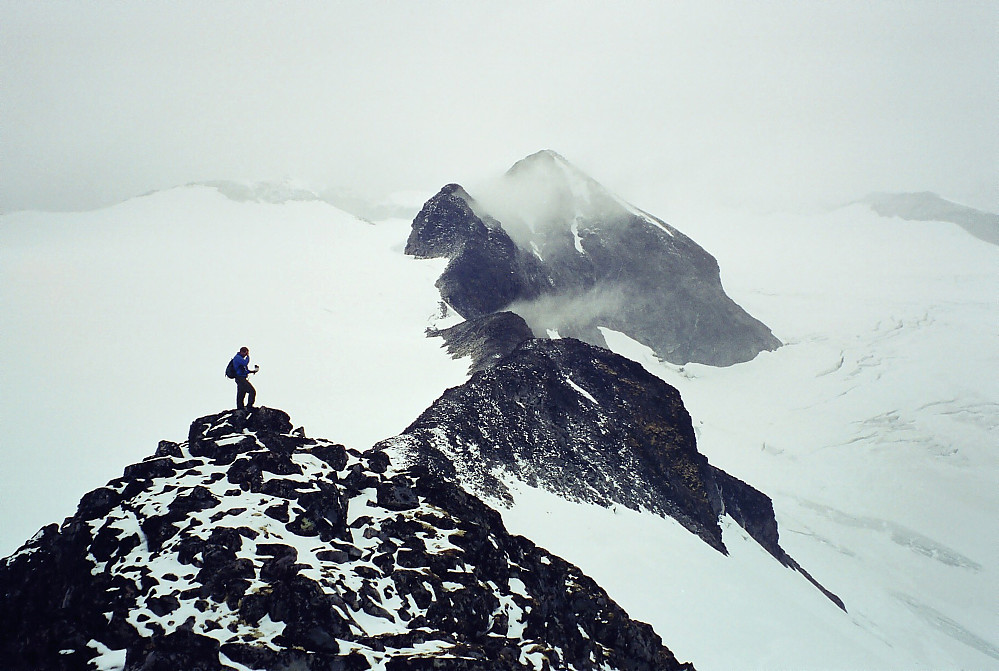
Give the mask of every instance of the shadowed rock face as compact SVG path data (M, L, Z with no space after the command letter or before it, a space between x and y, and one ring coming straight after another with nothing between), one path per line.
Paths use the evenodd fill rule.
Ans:
M447 479L459 480L472 491L492 499L511 500L511 494L502 479L512 478L572 500L649 510L673 518L719 551L726 552L719 523L721 514L728 514L783 565L795 568L842 608L842 602L811 578L779 545L778 529L771 500L753 487L713 466L697 450L692 423L677 390L624 357L573 339L548 340L536 339L525 342L495 365L474 375L466 384L450 389L398 437L385 442L407 452L410 459Z
M455 359L471 357L470 373L486 369L514 350L519 344L533 337L532 331L521 317L511 312L499 312L470 319L446 329L428 331L429 336L440 336L446 344L449 352Z
M484 201L476 201L458 185L448 185L426 204L414 221L405 252L421 258L445 257L451 260L437 283L443 298L467 319L507 308L523 316L537 336L551 330L598 345L606 345L598 326L620 331L653 348L662 359L675 363L697 362L723 366L751 359L761 352L781 345L768 328L732 301L722 289L717 261L695 242L670 225L617 199L554 152L541 152L518 163Z
M251 413L227 412L197 419L186 443L161 442L154 455L125 469L123 476L84 496L75 515L59 526L50 524L0 566L0 656L11 670L109 668L132 670L221 669L530 669L684 669L648 625L632 621L597 585L573 566L505 530L498 514L462 489L419 466L399 471L384 451L357 452L325 440L306 438L281 411L261 407Z
M414 220L404 253L421 258L449 257L450 262L436 284L443 299L463 317L472 318L502 310L513 301L524 297L533 298L538 294L537 279L543 274L536 260L518 248L496 220L476 216L470 205L471 199L462 187L452 184L445 187L427 203Z

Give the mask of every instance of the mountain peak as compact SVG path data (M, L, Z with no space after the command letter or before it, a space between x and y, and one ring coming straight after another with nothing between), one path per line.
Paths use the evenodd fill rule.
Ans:
M566 158L554 150L548 149L544 149L528 156L516 162L506 173L509 174L528 169L537 166L557 167L572 170L577 170Z
M571 223L582 219L611 221L623 215L631 208L591 177L553 150L543 150L518 161L494 184L486 188L478 198L486 210L505 225L517 241L524 244L525 233L518 234L518 228L526 228L534 238L552 228L567 230Z
M415 219L405 252L421 258L446 257L451 260L437 283L443 299L466 319L506 309L520 314L536 335L555 333L606 346L600 327L619 331L654 349L662 359L679 364L694 362L723 366L750 360L762 351L776 349L781 344L764 324L753 318L723 292L717 261L699 245L668 224L627 204L552 150L542 150L518 162L500 178L473 197L451 184L429 201Z

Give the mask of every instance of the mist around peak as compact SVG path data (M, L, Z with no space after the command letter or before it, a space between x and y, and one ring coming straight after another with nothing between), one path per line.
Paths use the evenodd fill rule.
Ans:
M613 222L629 210L622 201L555 151L543 150L520 160L501 176L478 185L473 190L480 211L500 221L513 239L521 248L530 248L532 242L554 231L567 231L573 222L588 221Z
M597 345L605 344L599 326L622 331L654 349L662 359L681 364L692 361L723 366L750 360L760 352L781 346L768 327L731 300L721 286L718 262L704 248L672 226L626 203L552 150L529 155L491 183L468 191L455 184L447 185L424 206L414 222L405 252L420 258L448 257L450 263L436 283L444 300L466 319L508 309L522 316L539 337L555 331Z
M628 290L624 285L607 282L601 282L591 287L570 295L559 295L543 294L533 299L516 301L508 307L509 311L518 314L527 322L538 337L572 337L606 347L596 323L605 321L607 316L626 309L629 299Z

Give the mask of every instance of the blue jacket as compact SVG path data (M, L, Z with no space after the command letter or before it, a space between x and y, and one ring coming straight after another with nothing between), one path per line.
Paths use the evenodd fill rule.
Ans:
M249 364L249 356L244 356L238 353L232 359L235 372L236 378L244 378L248 376L249 372L248 366Z

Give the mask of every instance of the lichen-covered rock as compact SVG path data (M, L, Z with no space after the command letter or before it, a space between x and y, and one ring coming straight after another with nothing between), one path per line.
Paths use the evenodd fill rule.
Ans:
M261 408L202 417L192 424L188 442L158 448L155 455L125 469L123 476L83 497L78 512L62 524L45 527L15 554L0 562L0 660L11 671L99 668L135 671L190 669L691 669L678 662L648 625L632 621L600 588L575 567L520 537L508 535L498 514L475 497L421 465L402 470L382 449L360 453L325 440L304 438L281 411Z

